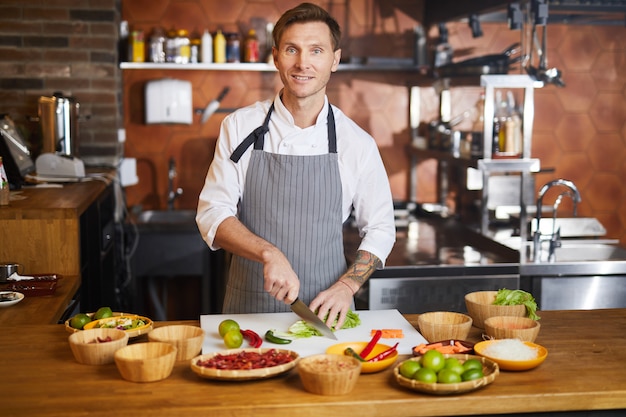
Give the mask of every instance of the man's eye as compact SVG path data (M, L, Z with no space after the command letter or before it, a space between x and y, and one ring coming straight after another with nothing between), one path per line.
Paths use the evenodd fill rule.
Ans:
M296 49L294 48L287 48L286 51L288 54L294 54L296 53Z

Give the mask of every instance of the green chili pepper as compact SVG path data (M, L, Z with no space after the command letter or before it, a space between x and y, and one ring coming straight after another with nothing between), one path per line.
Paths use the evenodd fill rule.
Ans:
M271 343L278 344L288 344L292 342L290 339L284 339L274 335L272 330L268 330L265 334L265 340Z
M349 356L351 356L355 358L361 362L366 362L364 358L363 358L355 351L351 348L349 347L344 350L344 355Z

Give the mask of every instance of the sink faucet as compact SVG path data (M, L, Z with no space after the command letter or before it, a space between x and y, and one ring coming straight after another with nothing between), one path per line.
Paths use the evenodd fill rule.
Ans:
M168 180L168 195L167 206L168 210L174 210L174 202L176 198L183 194L183 189L179 187L174 190L174 179L176 178L177 174L175 161L172 156L169 161Z
M546 184L539 190L536 206L536 230L533 239L533 260L537 263L541 261L540 257L542 240L540 224L542 212L543 198L547 191L551 188L557 186L563 186L569 189L558 195L553 206L553 227L551 235L549 236L550 240L548 261L554 262L555 258L555 252L556 248L561 246L560 228L555 230L556 220L556 214L558 207L562 201L563 197L567 196L571 198L573 202L573 216L577 217L577 205L581 200L581 196L575 184L571 181L563 179L556 179Z

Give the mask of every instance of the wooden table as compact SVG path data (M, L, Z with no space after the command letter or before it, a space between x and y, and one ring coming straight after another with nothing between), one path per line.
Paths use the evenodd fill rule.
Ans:
M27 296L17 304L6 308L0 308L0 328L7 326L21 326L35 323L56 324L62 316L80 286L80 280L78 276L61 276L57 281L57 286L55 291L52 295L36 296ZM6 284L0 284L0 289L6 288Z
M524 372L502 372L492 384L477 391L461 395L437 396L418 393L403 388L395 382L391 369L375 374L361 375L357 386L351 394L338 397L313 395L305 391L295 370L283 376L261 381L239 382L223 382L201 379L192 372L187 361L177 363L171 376L165 380L151 383L133 383L122 380L114 364L99 366L79 365L73 358L67 342L68 335L62 325L31 325L3 327L0 333L0 356L2 407L2 416L134 416L138 415L163 416L248 416L252 417L311 416L416 416L477 415L558 411L617 409L620 416L626 409L626 337L626 309L586 311L542 311L542 329L537 341L549 350L548 358L539 368ZM477 341L481 332L474 328L470 337ZM406 315L409 321L416 326L417 315ZM157 326L170 323L160 321ZM197 321L185 322L198 325Z

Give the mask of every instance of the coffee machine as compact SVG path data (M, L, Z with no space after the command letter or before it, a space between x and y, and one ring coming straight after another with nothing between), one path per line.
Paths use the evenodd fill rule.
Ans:
M60 92L54 92L52 96L41 96L38 101L38 112L42 135L42 153L36 160L37 175L41 177L85 177L84 162L78 158L78 121L80 105L74 97L65 96Z

